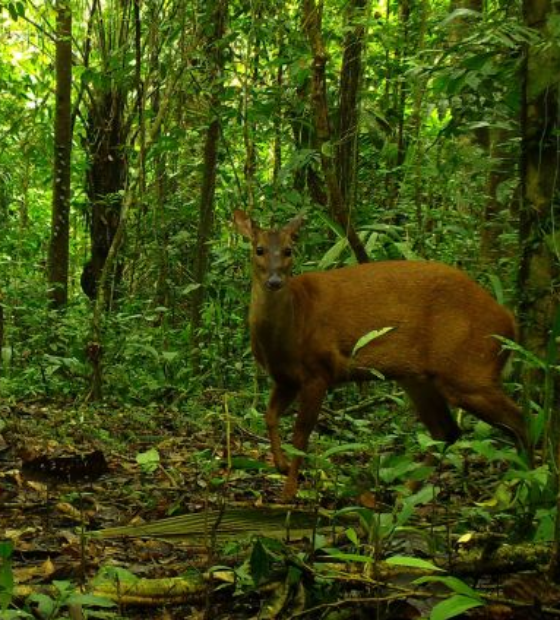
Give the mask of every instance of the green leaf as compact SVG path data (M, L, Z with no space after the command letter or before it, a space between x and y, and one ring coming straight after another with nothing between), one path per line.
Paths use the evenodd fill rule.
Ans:
M318 264L318 270L324 270L330 268L334 265L337 264L342 254L345 252L348 247L348 241L346 237L340 239L325 253L321 259Z
M537 519L538 525L533 540L535 542L551 542L554 540L555 522L555 512L548 509L543 509L538 511L537 512Z
M192 283L183 288L181 292L181 295L186 296L188 295L195 290L197 290L202 285L199 283Z
M263 462L247 457L240 456L232 457L231 462L232 468L247 471L263 471L261 470L271 471L275 469L269 465Z
M251 575L256 585L258 585L266 579L270 573L270 557L260 539L258 539L255 543L253 547L250 559L250 563Z
M2 620L17 620L23 618L28 618L32 620L37 617L21 610L4 610L1 616Z
M368 446L363 443L348 443L346 444L338 445L331 448L326 451L321 455L327 458L339 453L355 451L366 450Z
M157 469L160 463L160 459L159 452L154 448L152 448L147 451L142 453L137 453L136 460L143 472L151 474Z
M96 595L90 594L79 594L74 594L69 597L67 603L69 605L78 605L86 607L101 607L106 608L115 607L116 603L108 598Z
M95 584L100 584L104 583L108 580L112 582L118 582L124 584L133 584L139 582L139 577L130 571L120 567L103 567L92 581Z
M363 555L350 553L346 553L342 552L335 548L323 549L332 558L340 561L349 562L371 563L375 560L372 557Z
M359 539L357 534L354 528L348 528L345 532L347 537L355 546L359 546Z
M52 617L57 606L54 600L48 596L44 594L38 593L32 593L27 599L27 603L32 603L34 607L36 607L39 617L43 617L47 618Z
M17 21L20 15L19 16L17 4L15 3L10 2L7 7L11 17L13 21Z
M448 599L437 604L432 610L430 616L430 620L446 620L457 616L470 609L484 605L484 603L479 599L475 599L461 595L456 595Z
M329 141L325 141L321 146L321 153L326 156L328 157L332 157L334 152L333 143Z
M504 304L504 292L503 288L502 283L499 277L494 274L489 274L488 278L492 286L493 292L496 299L500 304Z
M387 327L376 330L373 330L361 337L357 342L352 350L351 357L356 357L357 352L373 341L385 335L395 329L395 327Z
M452 576L425 576L417 579L412 583L420 585L427 583L433 583L435 582L442 583L457 594L463 595L472 599L478 600L483 604L483 600L477 592L460 579Z
M432 563L428 561L422 559L405 556L394 556L387 559L386 563L390 565L401 566L420 569L433 571L444 572L443 570Z
M296 586L301 582L303 573L301 569L295 566L291 565L288 570L287 583L292 586Z
M13 551L13 543L10 541L0 541L0 559L5 560L11 558Z
M457 8L450 13L441 23L441 26L444 27L448 26L452 22L458 20L464 20L470 18L474 20L481 20L481 13L472 9L464 8Z
M173 351L162 351L161 355L164 361L169 362L173 362L179 356L179 352Z
M293 458L295 456L300 456L305 458L308 454L304 451L300 450L292 445L290 444L283 444L282 447L288 456Z
M439 494L440 488L435 486L431 484L427 484L416 493L405 499L405 503L409 503L414 506L426 504L434 500Z
M12 600L14 585L14 578L10 558L4 557L0 563L0 610L5 611Z

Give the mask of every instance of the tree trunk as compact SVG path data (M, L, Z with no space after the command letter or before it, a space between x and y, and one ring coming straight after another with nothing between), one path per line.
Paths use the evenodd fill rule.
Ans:
M245 160L244 169L245 187L247 199L247 208L250 214L255 206L255 173L257 169L257 161L254 137L255 129L255 123L251 117L250 110L252 103L252 85L258 83L259 77L259 41L254 32L262 20L259 11L259 7L254 7L251 17L253 27L247 39L246 46L243 85L243 138L245 150Z
M558 482L558 468L560 464L560 412L554 404L560 388L557 371L552 381L553 367L556 363L557 336L559 327L557 314L560 301L560 241L557 231L557 223L560 218L560 198L558 188L560 173L560 150L558 146L558 137L560 130L560 78L560 53L557 46L557 25L560 14L558 3L551 0L524 0L523 9L526 26L533 28L541 35L542 41L527 48L523 90L521 124L522 128L521 161L522 201L520 220L521 262L520 271L520 314L522 321L522 337L524 345L532 351L547 360L549 367L543 382L533 371L526 383L526 388L542 406L548 417L546 433L544 438L545 456L551 455L551 470L556 472L556 487L558 495L555 539L549 572L553 580L560 582L560 486Z
M303 25L308 38L313 55L313 73L311 93L314 121L318 146L320 152L322 169L324 174L332 217L336 220L343 229L350 245L357 259L361 264L368 261L367 253L351 222L337 176L334 159L331 153L332 148L326 85L325 71L327 56L324 46L321 31L322 11L317 6L314 0L303 0Z
M70 187L71 171L72 127L71 118L72 50L72 16L68 0L58 0L56 6L56 93L53 178L52 222L48 262L49 296L52 307L60 309L66 306L68 298L69 236Z
M402 167L405 161L406 155L405 132L405 114L408 86L407 82L402 77L397 81L395 103L395 108L397 115L398 122L397 137L397 173L398 177L396 189L399 190L403 175ZM401 0L399 4L399 19L402 35L401 43L397 53L397 64L399 67L399 75L404 76L405 67L403 61L409 53L410 35L411 0Z
M277 105L273 120L274 126L274 145L273 150L274 154L273 169L273 186L276 197L280 190L279 183L280 172L282 167L282 137L283 109L282 105L284 82L284 67L282 60L284 53L284 47L283 34L281 31L279 37L278 50L277 54L278 64L276 78L276 93Z
M142 180L137 176L123 193L122 206L119 219L101 271L98 283L98 289L93 308L92 319L92 331L90 340L86 347L86 355L92 367L92 385L90 397L94 401L102 399L103 370L102 358L103 352L103 316L106 308L105 293L109 291L107 284L110 275L116 271L119 251L125 238L126 227L129 211L139 190L137 184ZM169 85L165 97L161 102L157 116L152 123L144 144L146 154L148 153L156 138L159 134L162 120L169 107L170 100L181 72L179 71L173 83Z
M124 113L126 102L125 94L116 86L106 91L98 93L98 98L89 110L87 134L87 146L89 154L90 166L88 173L87 193L92 208L91 217L91 259L86 265L82 274L82 288L90 299L95 299L97 292L97 285L119 223L122 204L122 195L125 187L127 174L127 161L125 150L127 132L125 128ZM107 283L109 288L119 283L119 270L117 268L115 280ZM111 297L107 290L104 294L107 303Z
M426 118L424 100L427 88L427 81L416 79L411 80L411 89L413 102L410 123L411 136L414 144L413 171L414 199L416 215L417 235L415 246L422 255L425 250L425 238L427 219L423 208L425 204L429 204L425 195L425 185L423 175L424 171L425 145L421 133L424 119ZM425 42L430 6L428 0L421 0L418 5L419 17L420 22L419 26L418 41L416 48L419 55L425 50Z
M154 233L158 248L157 256L158 270L155 297L156 306L170 307L171 300L169 282L169 231L166 210L167 199L169 194L167 168L168 160L165 153L158 152L153 155L155 176L154 180L156 201L154 207L154 214L155 222ZM160 25L155 5L150 10L147 20L149 27L149 48L151 49L149 73L155 75L161 75L160 46ZM157 117L160 111L161 103L161 84L158 83L154 85L150 98L152 114ZM159 139L160 131L154 136L154 140ZM141 242L141 236L137 235L138 241ZM136 253L140 254L140 244Z
M339 108L338 141L336 156L336 166L341 194L348 211L352 210L355 197L354 193L357 151L357 141L359 121L359 100L362 72L362 54L365 42L365 15L368 4L367 0L354 0L350 2L346 36L344 43L344 52L341 73L339 95L340 99Z
M213 0L208 9L209 19L213 29L208 41L209 58L212 64L211 69L212 93L210 103L210 109L211 119L208 127L205 141L202 185L199 210L199 216L196 253L194 258L193 273L194 282L200 286L193 291L191 310L191 327L192 357L193 368L197 369L199 362L199 335L202 319L202 310L205 297L204 281L208 270L209 244L213 228L214 210L214 200L220 132L220 124L219 113L221 96L223 89L223 72L225 57L222 40L224 36L228 11L228 0Z
M558 19L560 8L549 0L524 0L524 10L526 25L539 30L545 41L550 40L549 46L535 46L528 49L526 69L523 92L522 129L522 206L520 222L520 234L522 246L522 258L520 274L520 307L523 329L523 341L528 348L541 355L545 354L555 309L560 300L559 289L560 268L559 264L560 244L556 230L560 215L560 205L558 191L558 180L560 176L560 155L558 147L559 117L559 91L560 55L553 43L553 24L549 25L549 20Z
M91 258L85 266L81 278L82 289L91 300L95 299L98 293L98 283L114 237L118 228L128 170L127 148L130 132L130 120L126 118L129 80L124 77L131 77L130 54L135 53L132 27L136 24L134 13L134 0L121 0L108 21L100 8L91 16L97 20L97 26L92 28L92 35L101 54L101 79L91 84L87 92L86 145L89 163L86 190L91 208L90 230L91 244ZM102 294L109 306L111 301L111 293L120 282L122 267L118 261L114 273L106 280L108 289ZM137 93L137 98L141 98L141 93Z

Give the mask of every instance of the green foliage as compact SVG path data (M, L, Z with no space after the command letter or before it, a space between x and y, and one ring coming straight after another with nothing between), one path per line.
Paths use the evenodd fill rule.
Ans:
M480 598L473 598L459 594L453 596L448 599L437 604L432 610L430 616L430 620L446 620L458 616L471 609L485 605Z
M4 614L5 613L12 600L14 584L11 562L11 558L13 550L13 546L11 542L0 542L0 608Z
M81 608L90 617L95 617L93 610L99 608L109 609L115 607L115 603L103 597L80 592L75 585L67 581L53 581L53 587L56 594L50 595L36 592L28 596L25 602L24 609L14 609L12 603L14 585L14 578L11 565L12 544L7 542L0 542L0 611L2 619L9 620L17 618L42 618L52 620L68 617L67 610L72 607Z
M145 452L137 453L136 460L139 465L142 472L149 475L153 474L157 470L160 465L160 458L159 453L156 449L152 448Z
M53 584L57 591L57 595L53 597L38 593L30 595L26 602L27 606L32 607L41 618L57 620L56 619L65 617L61 610L74 606L86 609L91 608L112 608L117 605L106 598L94 595L80 593L72 583L65 581L54 581Z
M343 232L315 207L306 185L307 174L320 175L320 156L309 137L309 105L305 97L310 75L309 52L299 27L299 10L268 6L232 8L230 28L224 43L230 55L221 105L224 156L218 170L215 199L216 223L207 278L199 351L190 349L189 305L192 292L202 285L189 279L195 250L202 155L200 137L205 127L207 102L201 86L205 81L207 64L191 9L205 24L200 8L143 7L141 15L142 68L146 92L160 93L145 102L144 118L151 124L156 118L164 89L176 83L169 96L182 102L164 113L164 130L158 133L143 159L144 190L132 215L124 255L124 287L106 324L103 358L106 393L142 402L155 398L179 398L206 385L233 386L246 376L251 363L245 326L248 278L239 267L248 262L243 248L233 246L227 229L232 205L246 203L249 180L242 177L250 141L254 155L255 211L279 222L307 207L308 222L301 249L307 267L329 268L352 260ZM430 15L411 13L407 39L397 13L374 10L363 20L372 37L365 63L355 218L369 254L376 259L427 256L478 268L475 261L485 197L484 176L491 165L478 146L461 138L476 127L511 124L512 103L518 99L510 84L520 61L514 52L531 38L513 11L506 20L500 11L470 20L470 35L448 47L449 32L463 14L447 15L446 8L436 3ZM83 104L76 117L73 174L71 261L71 305L63 320L74 339L43 328L60 320L45 315L44 273L33 266L43 265L50 222L50 167L53 76L48 69L51 43L20 18L10 25L18 35L0 58L0 76L7 86L0 108L0 131L5 138L0 158L0 205L5 204L10 224L0 235L0 258L6 266L1 283L6 311L5 348L12 352L12 373L2 372L3 392L15 395L88 393L89 369L84 353L88 338L88 306L79 292L78 279L87 256L89 205L83 188L88 163L81 145L88 131ZM87 65L78 44L85 38L83 6L72 4L76 42L75 101L84 104L90 95L115 84L132 93L135 89L133 37L108 56L97 40L97 24ZM328 98L335 108L337 75L341 65L346 28L345 13L328 6L324 16L329 56ZM12 1L5 4L4 21L23 13L51 33L55 14L49 9ZM141 163L137 144L127 148L131 178L138 174ZM400 165L397 126L402 116L406 152ZM184 75L185 59L177 54L179 40L190 49L189 72ZM142 129L128 103L124 114L138 136ZM200 374L194 377L189 367L193 354L200 356ZM406 84L404 110L397 109L400 84ZM158 24L158 40L151 39L150 23ZM504 218L503 237L511 231L511 218ZM270 146L277 139L281 151L279 161ZM325 232L329 227L340 239L335 245ZM421 33L425 16L427 42L423 50ZM235 364L220 364L222 372L216 372L217 360L232 360ZM25 353L26 374L18 373ZM424 93L415 110L415 92Z
M246 318L250 285L248 249L230 233L232 208L245 205L263 225L279 224L303 209L307 222L299 244L296 272L355 263L344 230L327 215L320 156L335 155L345 136L338 136L340 71L349 30L345 2L325 3L323 27L327 49L327 90L333 133L320 154L310 119L311 56L301 28L301 7L296 3L231 3L226 35L221 42L226 58L218 107L210 103L211 51L204 43L211 24L204 2L139 3L138 31L121 4L71 2L74 27L74 126L68 307L61 314L48 310L46 257L51 224L54 94L54 12L52 2L0 1L0 289L2 345L0 391L5 399L52 398L81 402L90 396L93 368L90 352L93 307L80 291L80 275L90 253L93 207L88 196L94 154L85 147L94 129L90 116L107 92L123 92L122 122L129 138L117 150L127 156L127 179L120 193L104 196L115 207L115 197L130 197L131 206L119 259L122 276L102 320L101 360L105 402L168 408L177 427L225 424L215 393L242 394L234 408L243 428L263 436L264 382L255 381ZM517 199L521 86L518 77L526 45L537 42L535 33L523 26L518 3L486 2L484 15L462 9L449 13L449 2L432 2L424 15L418 2L405 24L399 3L374 3L360 19L366 28L355 180L350 208L352 221L372 260L430 258L460 265L491 288L501 303L514 304L519 260ZM343 561L369 565L442 494L438 468L418 464L418 446L449 468L466 494L471 481L461 477L468 454L480 459L495 476L485 495L460 507L458 528L491 527L497 520L510 530L548 541L553 535L555 470L548 462L533 470L510 449L497 448L483 424L474 427L474 436L447 450L397 414L407 408L401 395L390 388L375 388L373 413L328 417L333 436L319 438L320 453L306 457L313 490L300 497L311 502L322 496L345 505L337 516L355 516L360 524L346 527L344 547L325 550L319 539L304 560L312 565L319 550ZM548 443L558 367L559 311L544 360L516 344L505 342L520 364L544 378L539 400L529 402L532 441ZM220 121L220 153L215 186L209 268L203 282L194 281L193 266L197 254L206 129L215 117ZM308 574L303 560L275 541L258 539L248 562L236 571L238 593L253 590L287 569L289 586ZM439 579L453 594L433 609L431 618L447 619L482 603L471 587L448 576ZM224 458L210 445L191 454L201 486L213 491L225 489ZM80 598L69 583L61 582L54 597L37 597L33 602L44 617L54 617L73 602L95 607L96 601ZM14 580L6 544L0 544L0 605L9 614ZM495 221L487 221L490 174L503 162L513 162L497 184ZM498 261L480 255L481 236L488 224L497 226ZM234 457L226 464L241 472L269 471L257 458ZM199 333L193 334L190 320L194 293L203 290L205 299ZM363 488L398 499L369 508L356 505ZM136 455L142 473L151 477L160 465L157 449ZM390 334L388 325L355 342L354 354ZM316 598L330 594L331 576L314 580ZM410 481L422 484L418 494L405 491ZM488 146L496 136L500 150L494 156Z

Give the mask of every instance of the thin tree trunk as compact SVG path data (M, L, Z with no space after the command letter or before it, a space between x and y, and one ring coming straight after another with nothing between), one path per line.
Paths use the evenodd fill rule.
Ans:
M368 0L352 0L349 7L348 28L344 44L344 52L341 73L339 94L340 98L339 111L338 142L336 157L336 168L338 175L340 190L347 209L350 212L354 203L354 193L357 151L357 141L359 121L359 101L362 73L362 55L365 42L365 15L367 11Z
M213 229L214 211L214 200L220 132L220 123L219 114L221 93L223 89L222 77L225 60L222 40L224 36L228 11L228 0L214 0L210 5L209 14L213 27L213 31L208 41L208 46L212 65L211 70L213 81L210 108L211 119L208 128L205 141L204 152L202 187L200 199L196 254L194 258L193 273L194 282L199 285L193 292L191 303L192 364L194 369L198 369L199 361L199 343L203 304L205 300L205 292L204 283L208 269L209 243Z
M368 261L367 253L351 222L337 176L334 159L330 152L332 135L330 127L326 87L326 78L325 71L327 56L321 33L322 5L318 8L314 0L303 0L303 26L308 38L313 55L312 104L317 141L320 152L322 168L325 179L331 212L334 219L338 222L345 232L349 243L357 259L361 264Z
M155 191L156 199L154 207L154 218L155 222L154 233L158 248L157 258L158 270L155 298L155 305L168 308L171 301L168 281L169 277L169 235L167 217L165 207L167 200L168 192L167 159L164 153L154 153ZM151 51L149 74L160 75L161 63L159 55L160 47L160 25L158 19L156 7L152 6L148 15L150 46ZM155 84L150 97L152 112L156 117L159 113L161 100L161 84ZM158 130L155 140L159 138L160 133ZM137 254L141 250L139 245Z
M280 28L277 58L278 60L278 65L276 77L276 93L277 105L273 120L274 126L274 146L273 150L274 154L273 171L273 185L275 194L280 190L279 183L279 178L282 165L282 133L283 111L282 101L283 101L284 66L282 60L284 53L284 34Z
M428 84L418 78L412 82L413 102L410 124L412 137L414 141L413 179L414 189L414 198L416 213L416 222L418 230L417 240L415 246L422 254L424 250L425 228L425 219L423 207L427 202L424 193L423 167L425 150L421 132L424 116L424 98ZM428 18L430 7L428 0L421 0L418 6L420 13L419 20L420 20L417 49L420 55L424 50Z
M250 110L252 102L252 85L258 82L259 51L258 48L258 37L255 36L254 29L260 20L260 15L253 13L251 17L253 26L249 35L247 38L243 85L243 135L245 150L245 163L244 168L245 184L247 200L247 209L251 213L254 207L255 201L255 175L257 164L254 137L254 122L250 114ZM253 56L253 49L255 53Z
M56 5L57 27L56 56L56 97L55 120L53 184L52 222L48 264L49 296L52 307L60 309L66 306L68 298L70 183L71 175L72 124L71 119L72 49L71 39L72 33L72 15L68 0L58 0Z
M397 173L399 177L397 183L397 194L403 174L401 169L404 163L406 156L405 133L405 112L408 86L404 79L400 79L397 83L395 103L395 107L398 117L397 142ZM411 6L410 0L402 0L399 4L399 18L402 34L402 38L397 57L397 63L400 68L399 75L404 75L404 68L403 57L405 60L409 50L410 28Z

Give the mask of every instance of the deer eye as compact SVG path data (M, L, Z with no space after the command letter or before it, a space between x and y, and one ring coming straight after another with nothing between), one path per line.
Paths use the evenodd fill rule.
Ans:
M256 253L256 255L260 256L264 255L264 248L261 246L257 246L255 251Z
M292 248L288 247L287 246L284 250L284 256L288 257L292 256Z

